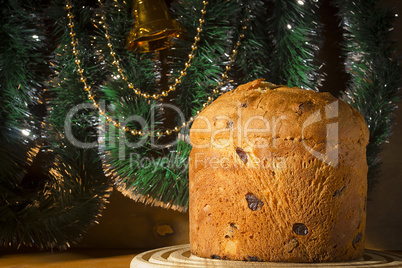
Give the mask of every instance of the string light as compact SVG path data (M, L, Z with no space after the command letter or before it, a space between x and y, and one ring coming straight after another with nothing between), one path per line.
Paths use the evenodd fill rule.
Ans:
M133 135L146 136L157 136L170 135L173 133L177 133L194 121L196 117L191 117L187 122L183 122L182 124L171 129L167 129L155 132L146 132L135 129L131 129L115 120L111 117L107 115L106 111L102 109L95 97L96 96L93 92L91 86L87 83L87 79L84 75L85 70L83 69L81 61L78 56L78 42L74 28L75 26L73 21L74 17L71 11L72 7L71 0L67 0L66 9L67 11L68 25L70 32L72 50L75 57L75 63L77 66L77 71L80 75L80 81L84 84L84 89L87 93L87 97L92 101L94 106L98 109L99 113L106 118L106 122L120 128L124 131ZM245 24L242 28L239 38L233 50L225 70L222 74L222 78L205 103L203 103L202 108L196 112L197 115L213 101L215 95L224 93L218 89L226 83L224 82L228 77L228 72L230 71L233 64L245 32L247 25ZM113 49L113 45L110 41L110 37L109 33L105 31L105 36L108 40L107 44L110 49L110 53L114 59L114 64L118 66L118 72L120 73L120 77L124 79L137 95L140 95L146 98L155 98L155 94L151 95L147 93L143 93L132 85L127 79L127 77L121 67L118 59ZM180 72L184 76L186 72L184 71L191 66L191 60L194 56L195 45L193 44L192 50L189 55L189 59L185 65L187 67ZM204 7L201 11L203 17L199 20L201 25L205 21L203 16L207 13L205 7L208 2L203 0ZM194 44L199 41L199 34L202 30L202 27L197 27L197 33ZM106 18L102 18L103 26L107 30ZM176 87L181 81L181 79L176 79ZM159 95L167 95L166 90ZM250 19L246 18L244 23L248 23ZM172 92L174 89L169 88ZM248 10L250 14L252 10ZM102 17L106 17L104 13ZM101 0L97 0L99 1L101 4Z
M21 132L24 136L29 136L30 132L28 129L22 129Z
M32 35L32 38L36 41L40 41L40 39L38 35Z

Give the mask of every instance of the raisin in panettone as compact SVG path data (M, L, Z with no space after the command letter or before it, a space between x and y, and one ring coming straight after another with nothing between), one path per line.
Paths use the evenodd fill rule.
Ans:
M364 234L366 222L367 165L366 160L366 148L369 136L368 128L359 112L351 106L327 93L318 93L313 91L274 85L262 80L256 80L224 94L198 115L191 128L190 137L192 148L189 168L190 190L190 241L192 254L202 257L235 260L300 262L343 261L361 258L364 248Z

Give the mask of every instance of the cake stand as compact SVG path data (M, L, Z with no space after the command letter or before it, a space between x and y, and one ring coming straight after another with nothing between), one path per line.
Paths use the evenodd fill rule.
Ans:
M366 249L362 258L358 260L346 262L320 263L292 263L268 262L233 261L201 258L191 254L189 244L161 248L148 251L142 253L133 258L130 265L130 268L141 268L164 267L231 267L235 268L260 267L295 267L299 268L316 267L397 267L402 267L402 256L396 254L371 250Z

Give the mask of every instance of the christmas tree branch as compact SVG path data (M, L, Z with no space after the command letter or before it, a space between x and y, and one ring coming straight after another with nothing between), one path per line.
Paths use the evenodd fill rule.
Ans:
M272 53L269 66L270 68L270 77L269 81L276 84L284 84L291 87L295 86L310 89L318 90L323 78L321 73L318 70L320 65L316 60L316 53L322 45L321 39L322 26L320 22L318 13L319 5L318 1L310 0L301 0L299 1L289 0L283 1L272 1L269 14L268 31L273 44Z
M334 2L340 10L339 15L345 32L344 35L343 48L346 60L345 64L346 72L351 75L347 90L342 95L343 99L359 110L363 116L370 130L370 139L367 148L367 160L369 167L368 183L371 190L378 174L380 163L379 155L382 145L390 136L393 123L394 111L397 107L395 103L399 100L398 93L401 86L400 74L401 70L395 58L396 44L390 40L390 31L393 25L394 13L381 7L378 0L372 0L348 1L338 0Z
M42 51L46 45L43 29L43 16L35 16L35 5L24 4L20 1L4 1L0 13L1 20L0 31L0 152L0 180L6 180L15 177L14 181L22 178L25 169L31 164L38 149L38 138L40 134L40 121L36 112L40 106L43 83L46 74L45 55Z

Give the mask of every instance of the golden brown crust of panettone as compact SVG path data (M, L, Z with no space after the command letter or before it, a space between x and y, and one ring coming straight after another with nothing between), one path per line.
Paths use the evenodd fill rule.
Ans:
M327 119L317 122L301 131L308 118L319 111L321 116L332 115L330 109L334 106L337 119L339 123L339 139L343 141L358 142L366 145L368 141L368 130L363 118L358 111L346 103L337 99L329 93L318 93L313 91L283 86L277 86L271 89L271 84L260 79L240 86L234 90L222 95L206 109L202 111L194 122L190 134L191 144L207 144L212 147L219 139L226 139L231 135L236 142L238 136L243 136L245 128L250 129L256 128L266 130L260 133L255 133L251 131L251 135L266 137L273 139L279 138L283 139L310 140L317 142L323 142L327 140L326 133ZM268 122L264 122L257 117L264 117ZM247 137L243 137L243 141L247 141ZM333 106L329 104L336 102ZM216 130L221 130L218 134ZM250 117L254 119L249 121Z
M327 93L318 93L301 89L273 85L257 79L221 96L199 115L193 124L190 134L192 145L189 170L190 182L190 240L192 253L202 257L237 260L309 262L353 260L363 255L366 210L367 166L365 154L368 141L368 130L361 115L349 105ZM337 153L337 159L325 158L330 143Z

